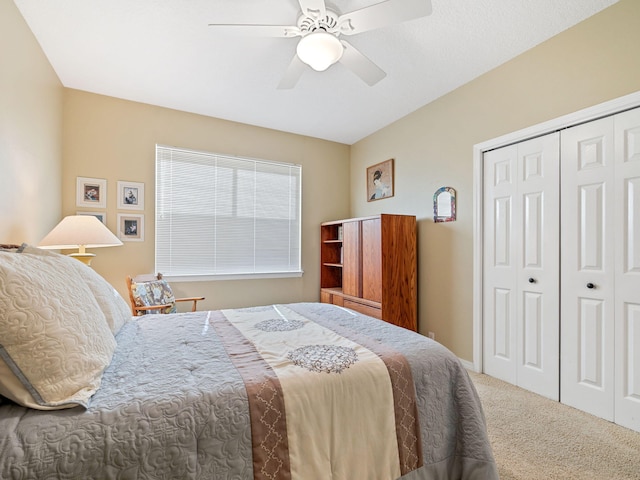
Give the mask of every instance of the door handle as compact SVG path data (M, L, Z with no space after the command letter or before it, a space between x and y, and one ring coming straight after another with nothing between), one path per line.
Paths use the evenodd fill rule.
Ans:
M596 286L592 283L587 283L586 287L589 289L594 289L595 287Z
M535 279L531 277L531 278L528 279L528 282L534 284L532 283L536 283L536 280Z

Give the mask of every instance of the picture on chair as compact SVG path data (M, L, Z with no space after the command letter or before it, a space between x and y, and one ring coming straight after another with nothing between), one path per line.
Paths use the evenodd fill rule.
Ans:
M144 241L144 214L118 214L118 238L123 241Z

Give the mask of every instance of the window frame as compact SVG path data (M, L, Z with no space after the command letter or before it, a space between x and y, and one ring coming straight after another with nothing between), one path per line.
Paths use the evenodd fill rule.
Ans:
M155 240L154 259L155 271L162 271L164 277L169 280L179 282L232 280L245 279L293 278L302 276L304 272L302 268L302 166L298 164L222 154L159 144L156 144L155 157L155 199ZM160 163L168 160L160 158L161 151L182 154L202 158L209 158L214 164L210 166L215 169L221 168L218 164L218 160L229 161L239 164L246 162L246 166L252 166L254 173L267 175L269 167L288 168L290 172L287 178L298 180L294 188L290 186L288 191L290 199L295 187L293 211L290 203L288 215L285 221L296 226L295 239L298 245L288 249L289 260L297 252L297 265L293 261L293 268L280 270L276 269L256 271L218 272L213 271L207 272L170 271L166 266L162 266L158 263L160 243L164 240L158 230L162 223L160 210L164 205L164 201L161 197L164 193L160 184L166 177L160 171ZM239 204L238 199L234 197L233 202L235 212ZM259 201L256 194L252 201L255 206ZM257 231L254 225L252 239L256 238ZM265 170L256 169L260 164L264 166ZM245 170L237 166L234 171ZM214 218L221 215L217 212L213 214ZM256 250L254 247L254 269ZM288 239L293 239L290 232ZM193 255L199 255L196 250ZM234 213L233 217L240 217ZM265 218L252 216L251 218ZM213 264L212 270L216 268Z

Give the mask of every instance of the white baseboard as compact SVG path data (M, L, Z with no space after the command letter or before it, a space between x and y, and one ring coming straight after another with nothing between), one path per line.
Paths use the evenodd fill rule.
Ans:
M475 371L473 372L479 373L476 369L473 362L472 362L459 358L460 361L464 367L468 370Z

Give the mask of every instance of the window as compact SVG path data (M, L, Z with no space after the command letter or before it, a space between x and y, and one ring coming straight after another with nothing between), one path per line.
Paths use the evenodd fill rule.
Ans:
M291 276L301 274L301 220L301 167L296 165L233 157L156 145L156 270L168 276L232 276L243 275L266 276Z

